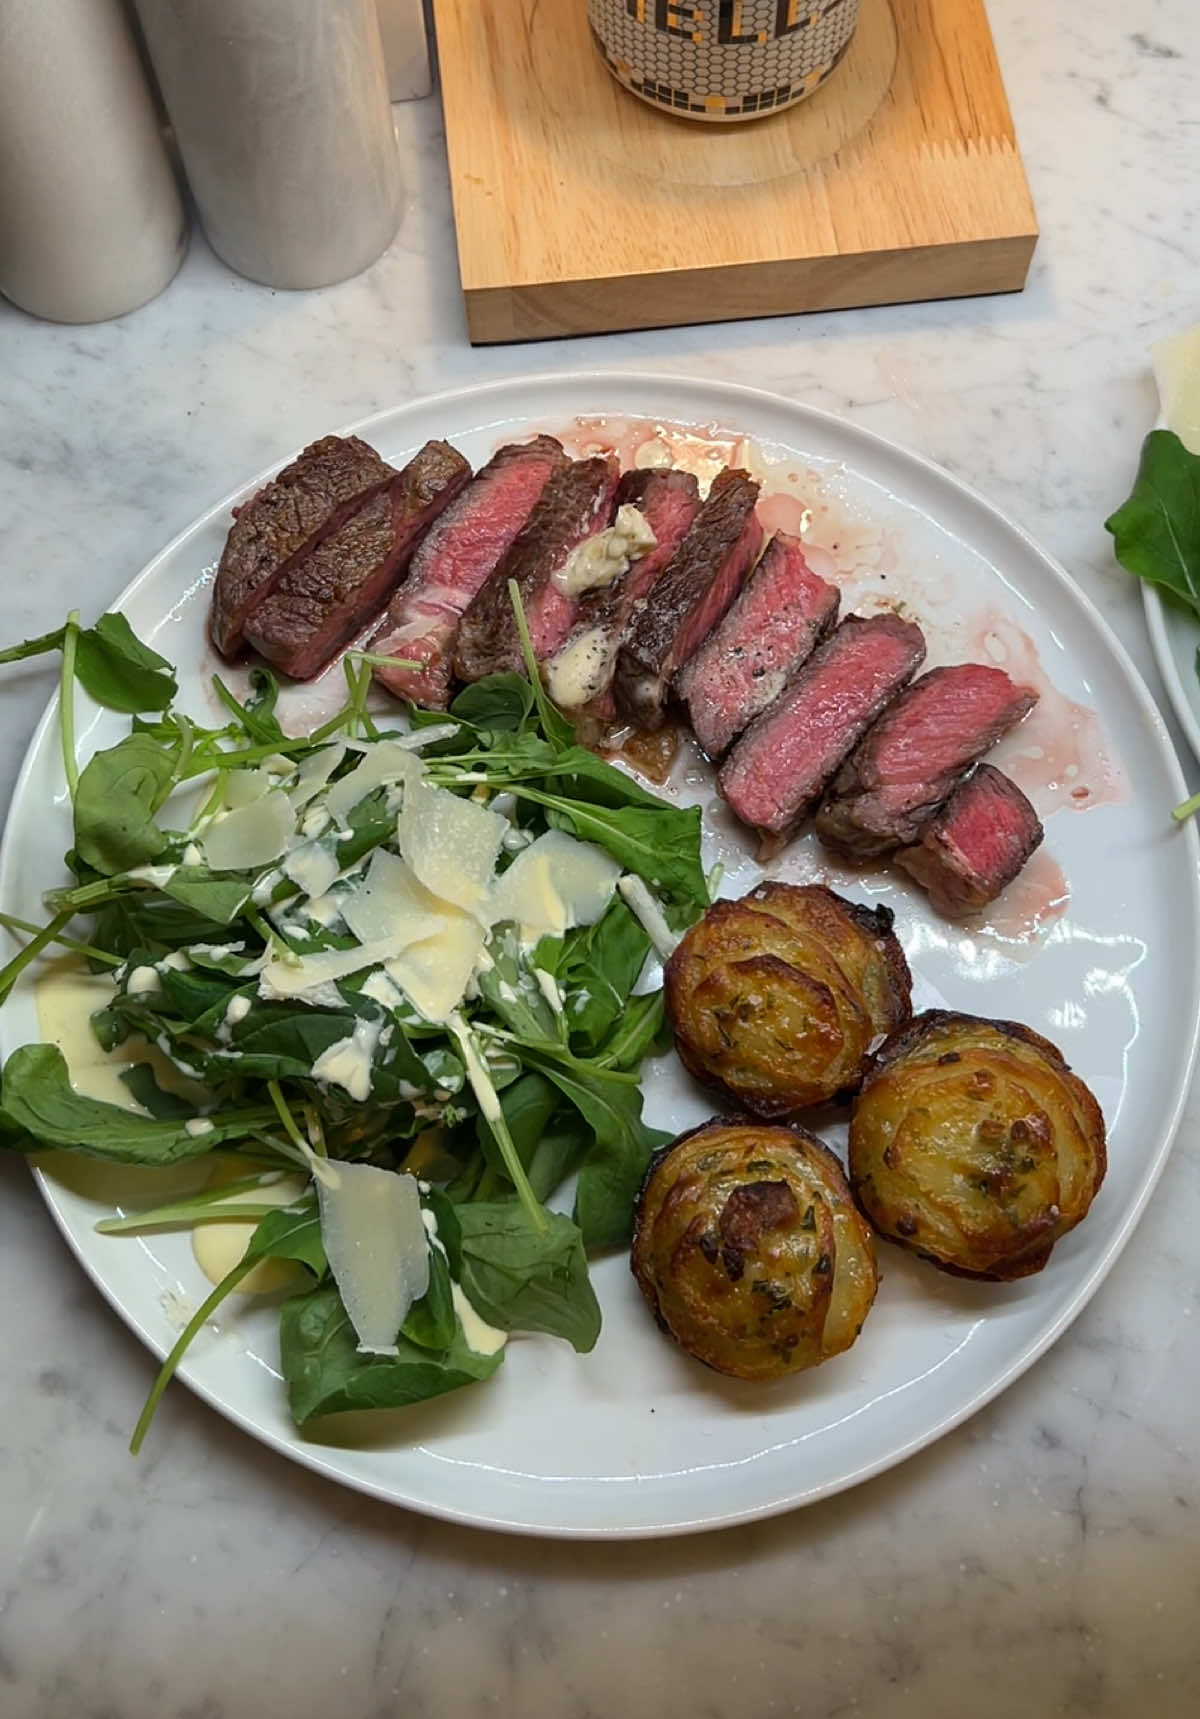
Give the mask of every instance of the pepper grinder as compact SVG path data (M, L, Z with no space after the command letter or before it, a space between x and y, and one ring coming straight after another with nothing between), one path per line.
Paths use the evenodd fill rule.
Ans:
M386 248L395 233L400 209L399 163L374 0L135 0L150 54L206 235L217 254L236 271L266 285L307 289L330 284L360 272Z
M117 0L5 0L0 5L0 291L27 312L63 323L93 323L126 313L157 295L176 273L186 249L187 223L153 99L126 16Z

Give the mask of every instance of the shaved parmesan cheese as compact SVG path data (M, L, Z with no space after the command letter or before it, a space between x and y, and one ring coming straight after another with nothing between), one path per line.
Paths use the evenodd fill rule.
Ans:
M358 1020L352 1034L331 1044L312 1064L312 1075L320 1084L340 1086L355 1102L364 1102L369 1098L371 1090L372 1058L379 1041L383 1022Z
M490 911L493 923L508 920L517 922L523 943L534 944L543 935L559 936L572 927L593 924L602 916L612 897L622 868L602 847L579 841L562 831L550 829L521 851L493 889Z
M682 940L683 934L672 930L666 920L660 905L641 878L635 875L621 877L618 887L629 908L642 925L660 957L665 961L672 955Z
M399 782L407 785L420 777L422 766L411 750L395 740L381 740L373 745L356 766L329 790L325 803L333 818L340 823L344 822L350 811L377 788Z
M265 768L250 769L232 769L227 772L223 786L223 797L226 808L235 809L249 804L265 795L273 785L272 777Z
M294 830L294 813L287 795L275 788L270 788L262 795L215 819L199 838L206 863L213 870L251 870L270 863L283 853Z
M447 721L402 734L388 734L387 744L417 752L426 746L456 735L460 732L459 723ZM349 738L346 743L347 747L364 752L372 750L380 742L357 738ZM416 636L423 636L428 623L418 622Z
M429 1280L429 1243L423 1222L417 1183L413 1177L364 1164L335 1163L325 1160L316 1179L323 1242L329 1266L357 1339L359 1352L386 1356L398 1353L396 1339L411 1306L427 1292Z
M390 939L345 950L326 950L303 956L287 953L273 954L264 966L259 977L259 995L270 1000L285 1000L291 998L313 1003L321 989L368 967L378 966L400 951L397 939Z
M486 922L496 858L509 823L492 810L419 779L408 785L403 806L397 818L397 841L401 854L424 885L436 895Z
M400 986L418 1012L431 1022L442 1023L463 1000L482 950L485 933L477 919L449 906L443 906L436 934L411 944L384 965L385 974Z
M346 755L346 746L340 741L311 754L297 766L294 780L287 790L294 807L298 810L304 806L322 790Z
M374 852L363 879L342 904L342 915L353 934L364 943L392 938L414 943L435 934L439 916L447 905L423 885L407 863L386 849L380 848Z
M299 845L290 852L280 868L288 878L297 884L305 898L311 900L325 895L337 878L340 868L336 853L331 846L312 840Z
M1163 415L1168 425L1192 453L1200 454L1200 323L1158 344L1151 349Z

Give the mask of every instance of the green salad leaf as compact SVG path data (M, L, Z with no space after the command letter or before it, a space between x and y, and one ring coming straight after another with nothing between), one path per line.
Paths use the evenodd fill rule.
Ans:
M1144 439L1135 485L1127 501L1104 522L1113 537L1116 558L1130 573L1159 586L1200 615L1200 455L1192 454L1173 431L1156 429Z

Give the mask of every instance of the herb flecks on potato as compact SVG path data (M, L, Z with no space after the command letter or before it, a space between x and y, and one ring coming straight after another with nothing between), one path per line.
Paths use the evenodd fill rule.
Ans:
M783 1117L857 1087L865 1071L871 1044L910 1019L910 974L887 908L869 909L847 901L822 885L763 884L738 901L718 901L688 933L666 966L666 1004L679 1056L689 1071L762 1117Z
M1051 1043L1021 1024L930 1010L884 1044L855 1104L850 1131L849 1164L852 1185L862 1208L879 1231L953 1273L1006 1281L1037 1272L1045 1266L1055 1242L1085 1217L1106 1169L1105 1125L1096 1099Z
M675 1141L655 1157L642 1189L636 1213L631 1269L661 1325L686 1351L718 1372L746 1380L772 1380L814 1366L852 1346L873 1303L878 1281L871 1232L855 1207L839 1162L817 1138L803 1130L746 1121L712 1121Z

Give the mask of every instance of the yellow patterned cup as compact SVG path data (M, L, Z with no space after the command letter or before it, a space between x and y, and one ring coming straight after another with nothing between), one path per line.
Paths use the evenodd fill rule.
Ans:
M650 104L675 114L705 121L727 122L751 119L792 105L815 91L831 75L848 48L858 20L860 0L658 0L588 0L592 33L608 68L621 84Z

